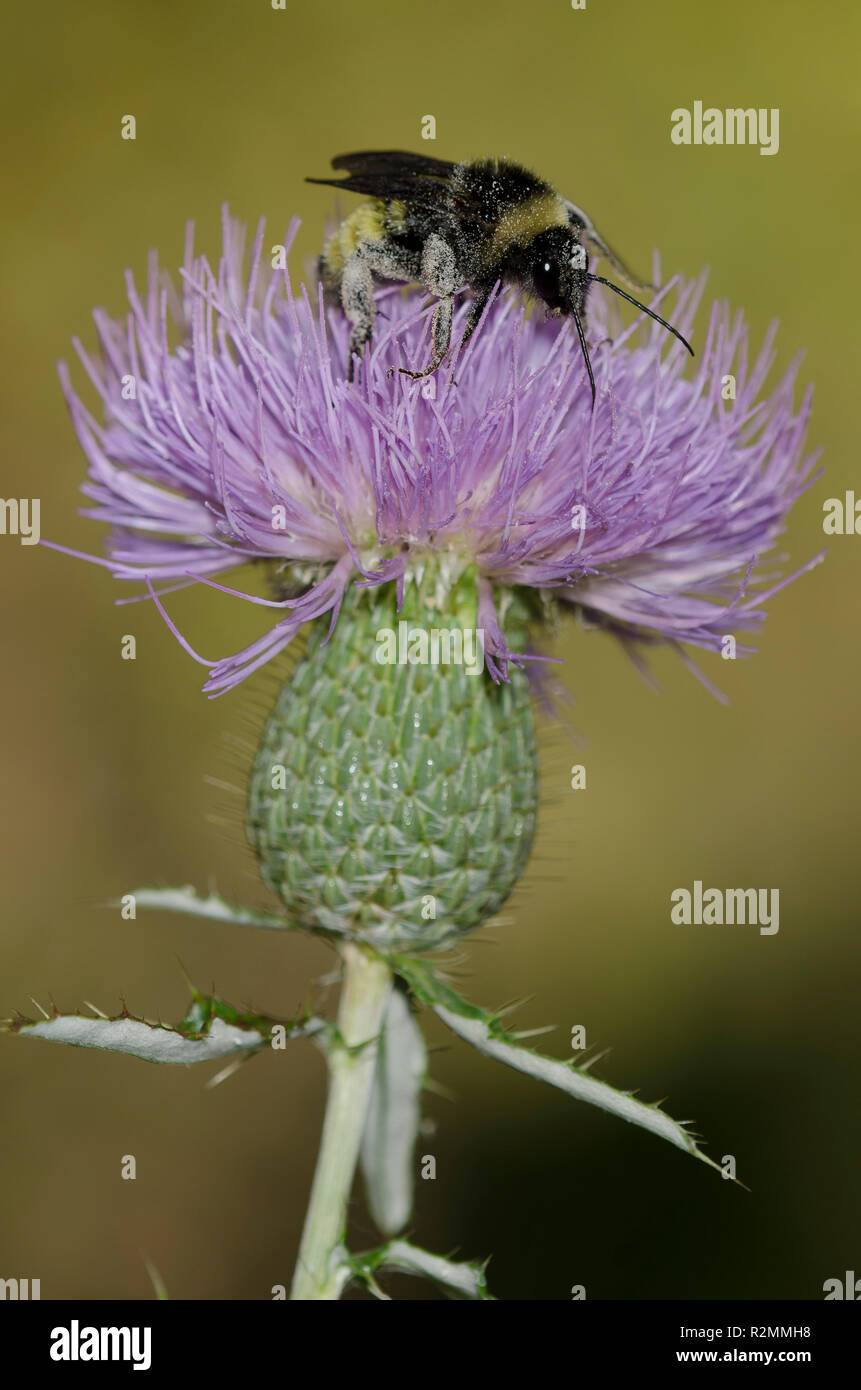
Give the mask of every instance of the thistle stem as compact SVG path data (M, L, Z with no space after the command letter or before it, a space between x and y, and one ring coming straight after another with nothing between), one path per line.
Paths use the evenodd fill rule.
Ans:
M348 1204L360 1147L377 1052L377 1043L392 982L392 972L384 959L361 946L349 942L340 948L345 972L337 1019L338 1035L328 1051L329 1091L319 1154L291 1294L291 1300L337 1300L345 1283L342 1254Z

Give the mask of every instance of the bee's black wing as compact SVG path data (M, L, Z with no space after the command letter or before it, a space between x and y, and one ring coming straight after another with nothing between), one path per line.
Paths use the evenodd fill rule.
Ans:
M456 167L454 163L404 151L365 151L334 157L331 162L332 168L346 170L354 174L388 174L394 177L406 176L450 179Z
M453 163L403 151L370 151L338 156L332 160L333 168L347 170L347 177L336 179L306 179L307 182L329 186L371 197L402 201L421 208L439 209L441 203L448 203L462 213L481 219L481 206L466 193L451 186L452 175L457 166Z
M323 179L307 178L306 182L333 187L340 190L364 195L368 197L402 201L417 207L428 208L437 207L450 196L450 191L445 184L433 179L420 179L410 175L394 176L390 174L366 173L339 179Z

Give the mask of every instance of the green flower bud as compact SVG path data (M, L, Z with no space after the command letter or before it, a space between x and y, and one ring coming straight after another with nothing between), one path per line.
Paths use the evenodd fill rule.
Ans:
M407 584L401 612L397 613L394 586L349 590L330 640L323 645L330 623L321 618L266 723L250 780L247 828L267 885L279 896L292 917L310 930L352 935L383 951L419 951L435 948L468 931L498 910L524 870L532 845L537 813L537 752L530 693L525 674L512 666L508 683L494 684L483 666L483 634L476 634L476 581L471 571L449 588L437 567ZM511 593L502 608L507 640L514 651L523 646L526 612Z

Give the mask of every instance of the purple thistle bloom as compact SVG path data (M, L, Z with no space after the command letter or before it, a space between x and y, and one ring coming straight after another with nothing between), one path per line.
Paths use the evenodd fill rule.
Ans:
M118 579L143 581L184 648L210 670L205 690L222 693L281 651L307 622L329 612L333 626L348 584L397 584L434 551L453 577L474 565L489 670L499 680L512 659L494 607L494 585L541 589L631 642L671 641L719 650L723 633L759 624L764 601L795 576L758 578L754 569L780 535L791 505L813 480L814 457L803 454L811 391L793 408L797 359L768 398L758 399L773 359L774 327L751 365L743 316L715 303L690 381L683 347L642 317L625 331L613 330L601 292L593 289L589 316L598 399L593 413L587 376L570 322L528 317L517 294L495 299L465 352L427 381L411 381L395 369L424 367L429 349L428 303L389 287L379 294L386 314L354 385L346 382L348 326L344 315L293 293L285 268L262 274L264 226L259 224L248 276L243 271L243 233L225 214L223 255L216 275L205 257L193 258L190 228L179 294L152 259L144 302L128 275L130 310L125 324L94 314L102 352L98 364L74 344L103 403L103 425L83 405L61 364L63 388L90 468L82 491L96 504L83 514L111 524L106 565ZM268 632L237 654L209 660L194 652L163 609L161 594L257 559L275 562L306 590L299 598L241 597L284 611ZM678 285L674 322L688 336L703 288L703 281ZM724 400L721 385L735 378L735 399ZM179 343L172 347L169 313L179 326ZM466 309L455 316L455 348Z

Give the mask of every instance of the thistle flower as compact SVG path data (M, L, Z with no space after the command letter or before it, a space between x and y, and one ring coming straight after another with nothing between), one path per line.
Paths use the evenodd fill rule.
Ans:
M142 580L184 648L209 669L206 690L220 694L284 649L307 624L313 634L266 723L250 780L247 826L265 881L280 898L287 915L242 911L182 888L139 898L245 925L292 926L324 934L340 952L345 978L335 1029L312 1017L290 1023L291 1034L314 1031L328 1052L330 1093L320 1155L291 1298L335 1299L355 1279L378 1294L373 1273L386 1266L428 1275L463 1297L487 1298L483 1266L454 1264L398 1240L354 1258L344 1242L350 1188L360 1149L373 1215L387 1236L408 1221L425 1051L406 993L483 1053L640 1125L709 1163L682 1123L587 1074L591 1063L562 1062L532 1051L493 1014L466 1002L420 957L488 919L519 880L537 822L537 756L530 691L523 668L535 619L569 608L631 643L663 641L718 648L728 629L754 628L787 576L758 574L795 500L812 480L813 458L803 455L810 395L794 408L795 363L767 399L758 399L773 358L774 329L750 366L744 321L714 305L692 380L683 378L683 349L654 326L618 329L597 295L590 305L597 404L569 325L530 319L516 297L495 299L466 349L429 381L408 381L396 368L423 366L430 308L396 290L382 291L387 319L353 384L346 381L348 331L343 315L291 290L282 246L264 284L262 223L244 276L241 231L225 217L223 254L216 273L188 242L179 290L152 263L144 302L129 277L130 314L125 325L96 314L102 354L98 364L77 348L105 410L99 424L61 373L75 426L89 462L89 515L112 525L105 565L121 580ZM237 594L212 576L255 560L268 561L277 597L241 596L280 613L270 630L239 653L210 660L196 654L165 611L162 595L197 580ZM402 618L481 631L490 681L460 662L430 667L420 655L389 666L374 659L373 642ZM20 1033L130 1051L128 1019L73 1020L47 1017L11 1024ZM200 1043L200 997L196 995L194 1039L163 1044L140 1019L132 1029L135 1055L177 1061L215 1053ZM204 1012L236 1024L230 1050L244 1055L263 1046L271 1022L208 1000ZM674 322L689 337L703 282L678 285Z
M432 566L444 588L472 575L489 673L505 681L514 654L499 618L498 595L512 589L539 594L559 611L574 609L631 643L665 641L719 650L724 633L758 626L766 600L788 579L755 571L779 536L791 505L812 480L813 458L803 455L811 392L794 408L795 361L769 397L759 398L774 355L775 327L750 365L744 319L714 304L691 381L684 379L685 351L644 319L609 338L609 313L597 290L589 305L598 396L595 411L570 324L527 317L516 296L496 300L464 354L428 381L410 382L396 367L425 364L430 307L395 290L384 291L386 321L354 385L346 382L348 324L342 315L293 292L284 264L295 223L269 276L263 275L264 226L259 224L247 276L243 271L243 234L225 215L223 254L216 274L205 257L193 257L190 229L179 291L152 260L144 299L128 275L130 311L124 324L95 313L102 359L96 364L75 344L104 408L104 425L91 416L60 368L72 418L89 463L88 516L112 524L106 564L117 579L144 581L184 648L209 669L206 691L222 693L283 650L306 625L327 614L333 627L350 587L394 586L400 603L406 580ZM281 613L267 632L238 653L210 659L199 656L170 620L158 595L197 580L236 593L211 577L254 560L270 561L281 582L280 597L240 596ZM679 285L674 321L690 337L703 281ZM179 341L171 346L170 313L178 323Z

